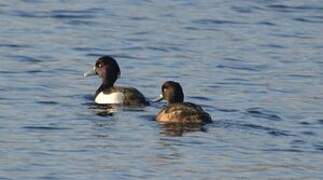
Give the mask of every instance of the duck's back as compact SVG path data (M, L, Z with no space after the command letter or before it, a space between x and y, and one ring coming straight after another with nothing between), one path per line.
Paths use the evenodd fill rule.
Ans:
M157 114L156 119L156 120L160 122L171 123L197 123L201 124L208 123L212 122L210 115L204 111L201 107L192 103L186 102L182 103L175 103L171 104L164 108Z

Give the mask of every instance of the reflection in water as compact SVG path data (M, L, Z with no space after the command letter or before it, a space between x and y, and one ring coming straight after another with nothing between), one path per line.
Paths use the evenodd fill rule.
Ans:
M161 124L162 128L161 130L161 134L164 134L170 136L183 136L184 133L187 133L201 131L206 132L207 130L203 125L199 124L192 123L188 124L178 123L164 123L166 124Z
M121 105L113 104L104 104L106 105L93 103L88 103L89 109L93 110L97 115L102 116L112 116L114 112L115 113L119 111L127 111L140 112L144 111L144 109L143 107L133 106L126 106L126 107Z
M112 116L114 112L117 112L118 106L116 105L101 105L93 103L91 104L89 104L89 109L93 110L97 115L102 116Z

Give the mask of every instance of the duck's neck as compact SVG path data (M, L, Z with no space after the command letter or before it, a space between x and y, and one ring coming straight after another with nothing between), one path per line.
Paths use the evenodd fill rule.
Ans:
M113 87L113 83L103 82L102 83L98 89L97 88L96 95L97 95L101 92L105 90L107 90Z
M168 105L179 103L183 103L185 101L181 100L183 101L168 101Z
M168 100L167 98L168 104L183 103L184 101L184 97L182 96L171 96L173 97L169 97Z

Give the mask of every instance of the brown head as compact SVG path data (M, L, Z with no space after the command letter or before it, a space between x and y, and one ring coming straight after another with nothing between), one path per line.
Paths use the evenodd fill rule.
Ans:
M161 88L162 93L160 97L157 101L165 100L169 103L168 104L176 103L180 103L184 101L184 94L182 88L179 83L172 81L168 81L164 83Z

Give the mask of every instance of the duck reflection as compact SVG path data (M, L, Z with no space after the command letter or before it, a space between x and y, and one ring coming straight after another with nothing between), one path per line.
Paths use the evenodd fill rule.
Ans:
M161 127L161 134L163 134L169 136L182 136L186 133L198 132L199 131L206 132L207 130L202 124L192 123L160 123Z
M113 114L119 111L127 111L140 112L144 111L144 108L135 106L126 106L115 104L98 104L93 103L89 104L89 109L93 110L98 116L113 116Z
M92 103L94 104L89 104L89 109L93 110L98 116L113 116L113 112L114 113L118 111L118 106L116 105L104 105L96 104Z

